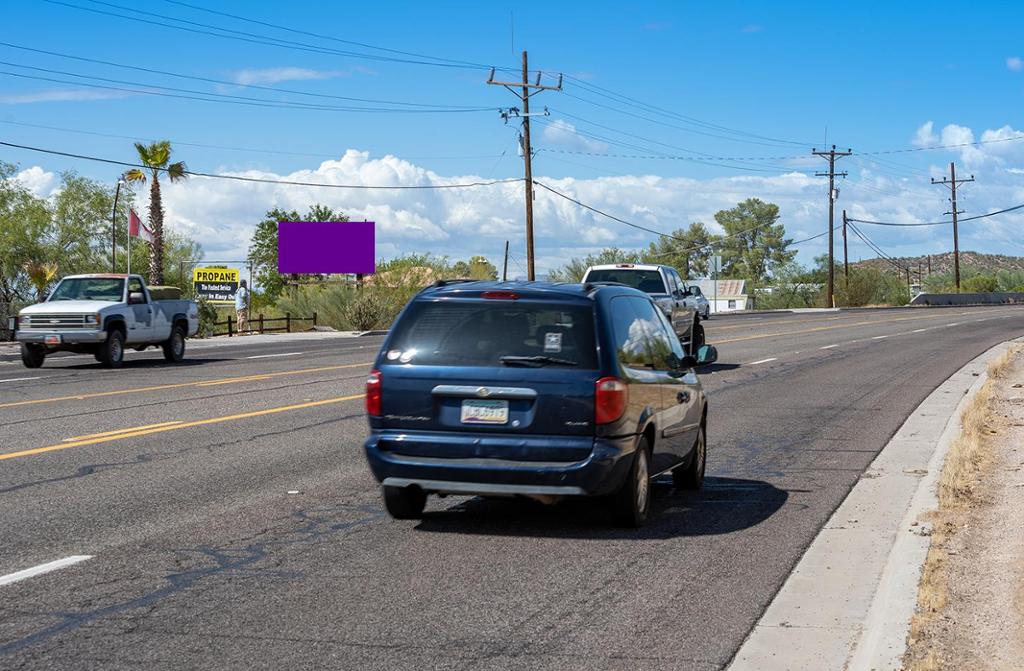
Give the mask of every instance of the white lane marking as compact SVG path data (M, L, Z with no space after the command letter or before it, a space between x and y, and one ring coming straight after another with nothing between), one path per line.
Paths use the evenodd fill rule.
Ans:
M884 339L890 337L887 335L881 335L877 336L875 336L871 339Z
M92 555L74 555L39 565L0 577L0 586L10 584L25 579L33 577L66 567L92 558Z
M18 378L0 379L0 382L8 382L25 381L41 379L40 375L35 377L24 377Z
M833 344L821 347L820 349L824 349L822 350L834 348L838 346L838 342L837 344Z
M770 362L774 361L778 359L778 357L771 357L773 358L768 358L748 363L747 365L756 365Z
M256 355L244 357L242 358L246 359L256 359L276 357L280 357L293 356L303 354L303 352L291 352L289 353L280 353L260 355Z
M950 323L945 326L947 326L951 327L959 325L959 322L953 322L955 323Z
M911 333L917 333L924 332L928 330L927 328L920 328L922 329L917 329L912 331Z

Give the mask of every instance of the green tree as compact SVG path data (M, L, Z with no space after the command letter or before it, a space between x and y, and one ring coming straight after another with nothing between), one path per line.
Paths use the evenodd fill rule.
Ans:
M784 226L778 223L779 209L777 205L751 197L730 209L717 212L714 216L717 223L723 227L724 233L719 243L723 266L723 276L747 279L759 285L777 268L791 262L797 253L787 249L793 240L786 239Z
M995 276L985 275L975 275L964 280L961 284L962 291L968 293L984 293L995 292L999 290L999 281Z
M640 262L642 256L638 252L616 248L607 248L595 255L591 255L581 258L573 258L565 265L549 272L549 280L553 282L560 282L575 283L580 282L588 267L595 265L622 263L635 263Z
M287 283L287 278L278 272L278 224L282 221L329 222L348 222L350 217L321 204L313 204L304 217L294 210L272 209L267 212L262 221L258 223L251 239L248 254L248 261L252 265L256 281L264 298L271 301L276 300L281 294Z
M159 176L161 172L166 172L168 179L173 182L185 179L187 175L185 163L181 161L170 163L172 149L169 141L163 140L146 145L138 142L134 145L141 163L147 167L150 173L150 194L149 217L154 239L150 248L149 279L150 284L159 285L164 284L164 235L163 220L164 214L160 189ZM145 182L147 178L146 172L138 167L127 171L124 176L130 182Z
M456 277L478 280L494 280L498 279L498 273L496 268L486 257L478 255L472 257L467 261L459 261L453 264L451 273Z
M693 222L688 228L675 230L670 237L660 237L649 245L649 249L642 254L643 262L669 265L677 269L681 276L685 279L707 275L712 248L712 244L717 238L700 222Z

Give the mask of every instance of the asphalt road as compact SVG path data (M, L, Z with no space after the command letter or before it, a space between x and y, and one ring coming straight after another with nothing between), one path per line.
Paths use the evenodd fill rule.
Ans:
M819 528L914 407L951 373L995 343L1024 335L1024 307L881 310L721 317L707 323L708 340L720 346L720 360L701 375L711 400L707 488L697 494L675 491L669 481L658 483L652 521L639 532L609 527L600 506L583 500L546 507L531 502L433 498L424 521L399 523L386 517L360 450L365 431L361 397L364 378L380 337L194 348L184 365L166 365L156 352L133 353L121 371L101 370L90 357L53 357L38 371L0 360L0 669L70 668L607 669L720 669L726 665ZM5 585L5 576L75 555L92 558Z

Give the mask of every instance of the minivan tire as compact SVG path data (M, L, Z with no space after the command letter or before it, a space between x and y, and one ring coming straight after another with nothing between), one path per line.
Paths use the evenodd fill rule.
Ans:
M685 466L672 470L673 482L676 487L681 489L698 490L702 488L706 466L707 456L706 423L701 422L690 463Z
M118 368L123 364L124 350L124 334L118 329L115 328L108 331L106 341L100 346L99 355L99 361L104 367L111 368Z
M690 343L690 353L696 357L699 348L706 344L705 334L703 325L698 322L695 322L692 328Z
M177 363L183 361L185 350L185 334L183 328L179 325L175 325L172 329L170 336L162 345L163 354L166 361L173 363Z
M421 519L426 504L427 494L420 488L415 486L399 487L383 485L382 492L386 510L395 519Z
M42 366L46 356L45 349L40 346L21 343L21 358L24 366L31 369L38 368Z
M612 510L615 521L620 525L631 528L640 528L646 521L650 510L651 486L649 463L650 447L646 438L642 438L637 446L631 467L625 481L619 490L612 498Z

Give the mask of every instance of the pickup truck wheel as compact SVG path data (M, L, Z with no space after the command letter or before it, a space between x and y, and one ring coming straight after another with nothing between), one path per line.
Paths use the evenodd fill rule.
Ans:
M124 334L117 328L109 330L106 340L100 347L98 358L100 362L104 367L111 368L117 368L121 366L123 362L124 352Z
M385 507L390 515L396 519L421 519L425 507L427 496L423 490L416 486L405 487L385 486L382 490Z
M38 368L42 366L46 355L45 349L39 346L21 343L21 357L23 364L26 368Z
M169 339L162 344L163 353L166 361L174 363L182 361L185 351L185 335L181 326L174 326L171 332Z
M704 328L699 322L695 322L691 330L690 349L691 354L696 355L700 347L706 343Z
M700 489L703 484L707 458L706 437L706 425L702 423L699 430L691 460L687 466L677 468L672 471L673 483L677 488L695 490Z
M612 498L612 511L616 522L624 527L635 528L643 526L647 519L650 507L651 489L649 466L649 459L650 449L647 439L643 437L637 447L630 470L625 481L620 489Z

